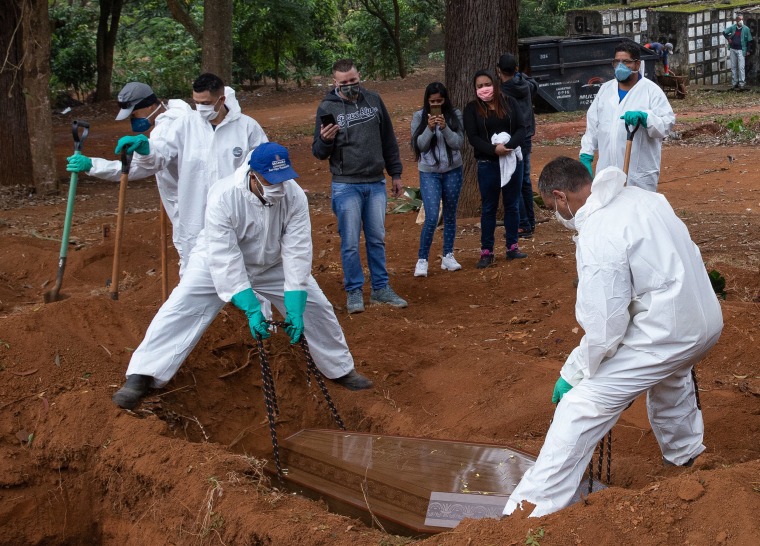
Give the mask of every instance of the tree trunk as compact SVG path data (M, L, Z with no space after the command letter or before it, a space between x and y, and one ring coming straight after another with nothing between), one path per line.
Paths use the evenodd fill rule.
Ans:
M394 10L394 25L392 37L394 44L395 53L399 70L399 75L402 79L406 77L407 73L403 53L400 36L400 9L398 0L393 0Z
M23 0L13 0L0 11L0 50L3 54L0 58L0 109L0 140L3 144L0 148L0 185L4 186L21 184L32 185L32 159L29 141L26 104L23 93L23 69L21 65L24 60L23 41L23 19L28 16L29 4Z
M111 99L111 85L113 65L113 57L123 0L100 0L100 12L96 43L97 82L96 87L95 101L105 101Z
M488 69L493 71L501 54L511 52L517 55L518 0L507 0L495 3L487 0L448 0L446 12L445 57L445 80L453 106L463 109L466 104L476 98L472 77L478 69ZM478 216L480 209L480 195L477 183L477 170L471 146L467 145L463 148L464 170L464 183L461 194L458 210L459 217L469 217Z
M202 30L200 29L192 18L189 12L189 6L181 0L167 0L167 5L173 18L183 26L197 42L202 42L203 36Z
M24 20L24 47L25 55L23 76L30 150L32 159L32 178L38 194L49 194L58 190L55 168L55 152L53 144L53 137L51 107L49 93L50 67L50 45L51 33L47 0L32 0L32 9Z
M232 31L233 0L205 0L204 7L204 20L202 54L202 72L209 72L218 76L228 85L232 84Z

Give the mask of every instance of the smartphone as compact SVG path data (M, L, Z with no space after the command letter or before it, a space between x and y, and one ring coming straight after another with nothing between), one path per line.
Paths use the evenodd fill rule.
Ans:
M440 116L442 113L442 107L439 105L431 105L430 108L430 115L433 116Z
M321 124L325 127L326 127L332 124L332 125L336 125L337 123L336 119L332 113L327 113L329 114L324 114L320 116Z

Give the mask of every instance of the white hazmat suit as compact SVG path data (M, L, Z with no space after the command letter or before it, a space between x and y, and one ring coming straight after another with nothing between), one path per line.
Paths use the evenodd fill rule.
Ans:
M155 174L160 197L167 214L173 226L177 225L178 219L178 212L177 201L179 173L175 163L170 164L164 170L147 169L133 161L130 165L129 179L134 180L146 178ZM151 143L155 139L165 138L165 134L173 121L193 111L191 107L184 101L179 99L170 99L165 105L165 111L158 115L150 135ZM119 181L121 174L121 161L98 158L91 158L92 168L87 174L102 179L114 181ZM173 241L181 257L181 244L176 230L173 234Z
M312 255L311 228L306 195L294 180L289 180L276 186L284 193L271 207L263 205L250 190L247 160L234 174L220 181L210 190L206 210L206 226L199 236L182 279L151 323L142 342L132 356L126 375L138 374L154 377L153 387L160 388L170 380L223 306L236 294L250 287L258 294L268 299L285 315L284 291L304 290L308 293L304 316L304 332L316 365L327 378L333 379L345 376L354 369L354 363L333 308L311 275Z
M578 347L572 351L561 371L562 378L575 387L560 400L536 464L526 472L505 507L504 514L510 514L523 499L537 506L530 516L540 517L570 505L597 443L611 429L624 409L639 395L646 392L648 416L665 460L681 466L701 453L704 427L701 413L697 405L690 371L717 341L723 326L721 309L709 279L699 251L664 196L634 187L624 187L626 176L614 166L599 173L592 184L590 197L576 213L577 242L576 256L579 281L575 316L585 333Z
M675 115L664 93L659 86L646 78L640 76L639 80L621 101L618 94L618 82L614 79L603 84L593 101L587 113L587 128L581 142L581 154L593 155L598 149L599 155L596 167L597 174L610 165L623 169L624 163L627 135L624 121L620 118L627 111L642 111L647 113L647 128L641 127L637 130L633 139L629 171L628 185L640 187L652 191L656 191L659 179L662 141L669 133L675 122Z

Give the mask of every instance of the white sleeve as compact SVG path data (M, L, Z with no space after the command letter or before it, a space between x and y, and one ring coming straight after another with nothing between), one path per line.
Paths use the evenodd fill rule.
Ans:
M154 173L165 169L178 157L181 144L181 129L183 125L183 121L186 115L170 122L171 124L167 127L161 126L161 131L151 134L150 141L150 151L148 155L142 155L135 153L133 157L133 166L148 172Z
M649 137L662 139L668 136L671 129L675 123L675 115L667 98L663 92L658 88L654 90L650 99L650 109L646 110L647 116L647 132Z
M587 118L586 131L582 138L580 154L587 154L593 156L598 148L597 134L597 130L599 118L598 114L599 102L600 104L599 97L602 91L601 89L600 89L587 112Z
M120 160L108 160L100 158L91 158L93 166L87 174L98 178L117 182L120 180L122 164ZM135 158L144 157L134 153L130 167L129 180L137 180L146 178L153 175L161 169L148 168L147 166L135 161Z
M260 125L257 121L251 118L252 126L249 132L249 150L253 150L261 144L267 142L268 142L268 138L264 131Z
M281 254L285 278L284 291L306 290L311 273L312 263L312 250L311 229L307 197L300 188L293 200L292 210L285 226L281 242Z
M204 233L207 241L209 270L217 293L223 301L229 302L234 295L246 289L251 287L246 269L242 252L238 244L237 237L233 224L231 213L222 199L218 198L207 204Z
M632 285L631 274L626 251L617 249L610 243L602 240L603 248L589 248L590 244L601 239L595 236L589 241L578 241L579 262L583 264L579 272L579 281L576 305L576 318L585 333L578 347L572 351L561 371L561 377L575 386L581 378L593 377L603 360L614 355L625 334L630 322L629 306L631 302Z

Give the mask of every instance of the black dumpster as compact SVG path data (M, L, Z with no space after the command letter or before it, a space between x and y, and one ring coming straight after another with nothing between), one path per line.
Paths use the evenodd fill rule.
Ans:
M534 78L540 87L534 103L537 111L564 111L587 110L592 102L601 85L615 76L612 61L615 55L614 48L622 42L630 42L641 49L640 57L644 63L646 77L655 82L655 66L658 59L657 55L626 37L592 36L568 37L533 37L519 40L519 60L520 70Z

